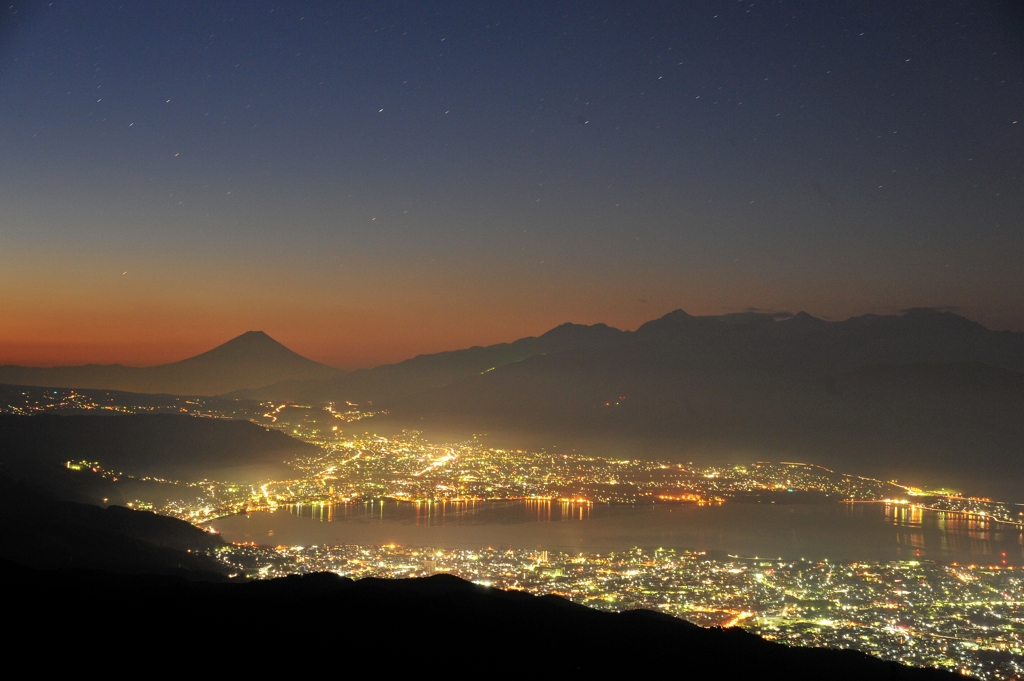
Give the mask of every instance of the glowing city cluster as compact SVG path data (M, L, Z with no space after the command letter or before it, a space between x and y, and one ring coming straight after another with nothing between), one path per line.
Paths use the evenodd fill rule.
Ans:
M158 511L197 523L221 515L299 504L332 505L383 499L419 502L453 500L540 499L601 503L677 503L718 504L737 500L772 503L797 494L822 502L890 500L916 508L929 508L1017 524L1021 522L1022 510L1014 505L963 496L947 491L926 491L861 476L839 473L811 464L792 462L760 462L746 465L710 466L632 459L618 459L567 452L511 450L486 447L475 439L457 444L432 445L415 431L388 438L367 434L350 436L339 430L330 440L318 435L319 451L291 462L297 475L287 480L269 480L255 487L214 481L191 483L194 496L169 502Z
M255 486L226 481L189 481L187 495L173 495L159 507L142 498L132 504L198 523L218 516L291 504L338 504L375 499L418 501L461 499L516 499L539 498L611 503L679 502L720 503L742 497L773 504L776 494L814 495L820 501L894 501L915 507L963 514L1019 525L1024 521L1024 507L960 494L949 490L924 490L799 462L760 462L748 465L704 466L664 461L593 456L572 451L530 451L487 447L475 438L456 444L432 444L413 430L392 438L350 431L349 425L382 413L351 403L316 406L213 399L154 396L152 405L125 404L123 394L95 391L24 389L18 402L9 400L6 411L17 414L68 409L107 409L134 413L140 411L176 411L200 417L246 419L318 446L317 453L290 462L297 472L294 478L264 481Z

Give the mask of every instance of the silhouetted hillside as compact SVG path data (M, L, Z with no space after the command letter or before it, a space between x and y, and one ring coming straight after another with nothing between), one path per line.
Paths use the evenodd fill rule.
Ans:
M83 460L98 462L108 469L138 476L146 475L176 479L198 480L205 477L218 478L230 471L232 480L243 481L252 476L285 470L283 462L314 448L276 431L270 431L245 421L195 418L183 415L163 414L96 416L68 416L42 414L31 417L0 415L0 462L8 465L29 463L54 464Z
M1024 368L1024 335L991 331L956 315L920 310L896 317L868 316L830 323L802 314L783 319L754 315L692 317L678 310L609 342L539 356L385 403L398 418L428 426L465 426L480 431L517 431L670 442L682 456L723 456L735 461L738 452L777 458L802 457L856 471L933 482L1007 485L998 492L1020 494L1007 481L1024 481Z
M991 331L981 325L952 313L927 310L912 310L897 316L865 315L838 322L827 322L803 313L780 319L765 315L726 315L718 317L695 317L678 310L641 326L632 334L636 349L648 355L651 361L679 367L730 368L798 374L834 374L873 364L976 362L1017 372L1024 372L1024 334Z
M221 539L182 521L146 512L113 506L107 508L61 500L44 489L6 475L0 475L0 558L42 568L81 568L100 569L110 572L176 575L199 579L218 579L226 572L219 563L197 552L223 546Z
M174 363L146 368L127 367L120 365L93 365L47 368L0 366L0 383L39 386L103 389L145 393L166 393L178 395L214 395L244 389L250 389L290 380L315 380L341 375L340 371L304 358L261 332L250 331L200 355Z
M601 613L553 596L540 597L480 587L447 575L408 580L363 579L357 582L327 574L245 583L198 583L157 577L110 577L101 573L31 571L0 563L3 583L17 586L22 597L6 612L27 631L47 620L83 613L103 623L103 638L141 658L153 654L163 665L191 669L206 658L210 646L247 663L258 659L261 671L315 674L355 668L372 674L459 675L502 677L507 674L556 676L592 674L599 678L636 678L657 673L685 679L759 679L774 678L818 680L956 679L947 672L906 667L852 651L794 648L770 642L737 629L703 629L675 618L648 611ZM181 632L204 632L204 645L177 646L169 657L168 641L181 640ZM134 619L145 619L145 628L136 627Z
M225 573L221 564L199 553L222 545L221 539L177 519L115 506L100 508L100 502L132 499L144 483L121 476L103 476L64 466L69 461L97 462L106 469L140 476L147 475L195 480L225 472L237 480L247 474L257 477L275 470L288 470L283 461L313 448L275 431L271 432L247 422L195 418L183 415L161 414L148 415L70 416L44 414L31 417L0 415L0 557L39 567L88 567L123 573L176 574L207 580Z
M538 337L524 338L511 343L419 356L404 362L354 372L327 380L293 381L237 392L233 396L257 399L285 399L304 402L372 400L383 404L459 382L497 383L497 376L529 358L546 357L568 354L586 356L603 373L644 371L647 375L659 372L768 374L807 377L832 376L869 365L919 363L976 363L1024 373L1024 334L990 331L981 325L951 313L916 309L899 316L868 315L830 323L802 312L789 317L754 313L696 317L679 310L642 325L634 332L624 332L601 324L592 326L564 324Z

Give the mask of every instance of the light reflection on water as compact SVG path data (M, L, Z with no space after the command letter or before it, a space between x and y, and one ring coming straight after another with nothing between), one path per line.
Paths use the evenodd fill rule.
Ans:
M985 562L997 564L1018 564L1024 545L1024 532L1018 527L967 514L942 511L930 511L912 505L882 504L885 517L894 526L903 530L895 535L900 547L918 557L925 556L930 548L939 555L958 555L989 559ZM933 548L925 535L932 534L937 536L938 546ZM1019 550L1014 551L1014 543Z
M584 502L540 499L509 501L369 502L341 504L304 504L280 507L276 513L264 512L222 518L211 524L229 541L279 545L386 544L456 548L495 546L591 551L623 550L634 547L687 549L747 556L848 560L898 560L921 559L990 564L1024 565L1024 536L1019 528L957 513L931 511L907 505L879 503L822 504L779 504L731 503L709 506L682 504L613 505Z
M564 521L569 520L581 521L613 513L615 507L607 504L597 504L597 514L594 502L570 500L528 499L504 501L452 500L411 502L373 500L360 503L340 503L286 504L278 508L295 516L322 522L400 522L426 527L450 525Z

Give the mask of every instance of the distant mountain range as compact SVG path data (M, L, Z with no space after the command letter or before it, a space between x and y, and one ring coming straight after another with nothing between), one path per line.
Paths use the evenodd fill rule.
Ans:
M783 317L753 313L698 317L677 310L630 332L603 326L563 325L541 336L510 343L417 357L407 361L321 380L289 382L235 395L307 402L369 401L390 411L392 420L422 427L471 429L477 432L525 432L543 434L548 442L594 441L642 456L654 444L672 456L722 459L803 457L855 471L912 478L923 483L974 484L984 476L992 493L1014 492L992 487L993 482L1015 488L1024 478L1024 334L993 331L953 313L914 309L898 316L867 315L833 323L802 313Z
M311 380L293 380L232 393L233 398L282 399L305 402L368 401L393 406L417 394L432 402L437 396L432 392L451 386L445 396L463 390L497 395L510 378L528 373L565 375L573 363L587 363L588 383L594 383L598 374L610 381L608 394L594 395L595 403L619 394L613 374L676 380L684 376L785 375L808 377L834 376L873 365L977 363L1018 373L1024 372L1024 334L993 331L955 314L916 309L899 316L868 315L830 323L805 313L783 317L754 313L696 317L677 310L629 332L602 325L564 324L540 336L524 338L513 342L419 356L399 363Z
M38 368L0 365L0 383L67 388L116 390L140 393L161 393L204 396L260 387L284 381L321 380L340 375L341 371L302 357L262 332L250 331L202 354L174 363L144 368L127 367L122 365L93 365Z
M589 326L566 323L538 337L527 337L512 342L418 356L399 363L354 371L317 380L291 380L253 390L237 391L228 396L249 399L289 400L307 403L352 401L358 403L369 402L382 403L443 387L462 379L488 373L502 367L536 356L608 345L623 337L626 332L601 324Z
M263 334L252 332L191 360L147 369L118 367L0 368L0 382L205 395L226 393L225 397L317 403L348 401L389 411L392 424L438 430L534 434L534 442L595 444L630 455L733 461L749 458L803 458L849 470L931 484L967 486L1024 501L1024 385L1024 334L991 330L953 313L919 309L892 316L867 315L833 323L802 313L790 316L750 313L699 317L679 310L652 321L631 332L600 325L564 324L542 335L496 345L419 356L400 363L346 373L304 359Z

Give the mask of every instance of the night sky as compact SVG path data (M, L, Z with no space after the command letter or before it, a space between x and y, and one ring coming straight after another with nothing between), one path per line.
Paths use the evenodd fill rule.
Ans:
M0 18L0 363L165 362L192 355L250 329L261 329L311 358L348 368L537 334L565 321L632 327L678 307L700 315L758 309L808 312L831 319L917 307L946 307L995 328L1024 331L1024 10L1019 2L730 1L565 3L62 1L7 1Z

